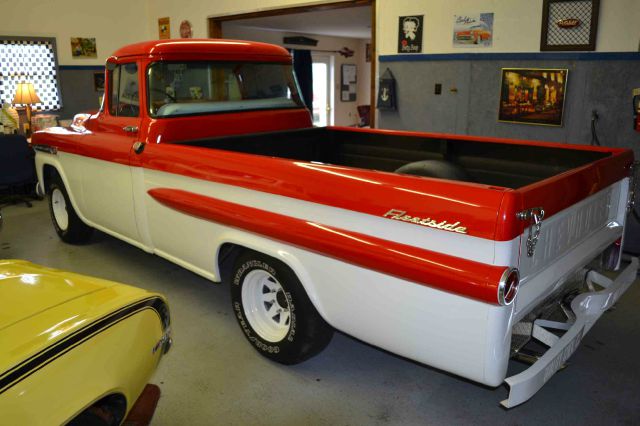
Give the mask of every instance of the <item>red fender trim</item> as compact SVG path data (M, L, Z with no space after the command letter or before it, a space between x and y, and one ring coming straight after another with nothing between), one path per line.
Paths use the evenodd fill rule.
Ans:
M499 281L507 267L489 265L431 251L338 228L287 216L177 189L156 188L148 191L149 195L162 204L178 211L207 220L238 228L311 250L317 253L362 267L463 296L498 305L497 293Z

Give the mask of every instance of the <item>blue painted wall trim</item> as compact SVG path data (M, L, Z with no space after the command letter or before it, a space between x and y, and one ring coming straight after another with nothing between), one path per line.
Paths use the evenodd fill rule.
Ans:
M640 61L640 52L532 52L530 53L463 53L441 54L409 54L383 55L379 56L379 62L430 61L472 60L566 60L589 61L616 60L633 60Z
M102 65L59 65L58 69L63 70L86 70L103 71L105 67Z

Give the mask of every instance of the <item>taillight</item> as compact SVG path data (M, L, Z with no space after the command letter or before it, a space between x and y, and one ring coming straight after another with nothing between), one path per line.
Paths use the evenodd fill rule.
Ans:
M511 268L505 270L500 280L498 288L498 300L501 305L508 305L513 302L517 293L519 284L519 272L517 268Z

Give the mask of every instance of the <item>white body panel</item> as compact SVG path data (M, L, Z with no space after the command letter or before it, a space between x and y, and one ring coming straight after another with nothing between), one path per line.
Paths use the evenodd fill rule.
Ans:
M115 218L123 214L135 215L124 220L134 221L139 236L135 240L105 223L92 221L84 213L84 206L73 192L80 190L73 180L70 186L71 198L80 215L88 224L161 256L211 280L219 280L218 251L223 243L233 243L259 251L279 259L291 267L299 278L320 314L332 326L364 341L398 354L491 386L498 386L505 377L509 356L512 325L554 288L562 284L559 280L581 267L621 235L622 226L605 227L614 218L621 226L628 182L624 180L544 221L543 232L533 259L526 258L526 232L512 241L500 242L446 232L318 204L162 172L109 164L98 168L123 184L127 172L133 177L130 205L119 211L120 206L101 205ZM484 263L505 266L520 266L523 272L523 282L515 304L505 307L470 299L366 269L248 232L184 214L160 204L147 194L148 189L159 188L175 188L289 216L313 221ZM58 156L38 152L36 159L39 177L42 184L42 164L54 164L67 184L69 172L77 176L79 158L68 154ZM558 230L566 227L593 230L564 245L559 239L557 250L544 249ZM581 214L582 209L592 209L599 214Z

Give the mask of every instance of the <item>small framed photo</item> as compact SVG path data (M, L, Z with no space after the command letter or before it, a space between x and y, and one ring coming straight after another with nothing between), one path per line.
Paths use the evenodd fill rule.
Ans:
M503 68L499 110L499 121L504 122L520 123L553 126L562 126L568 74L568 69L536 69L514 68Z
M596 38L598 23L600 0L544 0L543 10L540 51L596 51Z
M158 18L158 38L161 39L171 39L170 19L169 17Z
M70 40L71 51L73 59L78 59L97 58L97 53L96 38L71 37Z
M105 88L105 73L103 72L96 72L93 74L94 90L97 92L104 92Z

